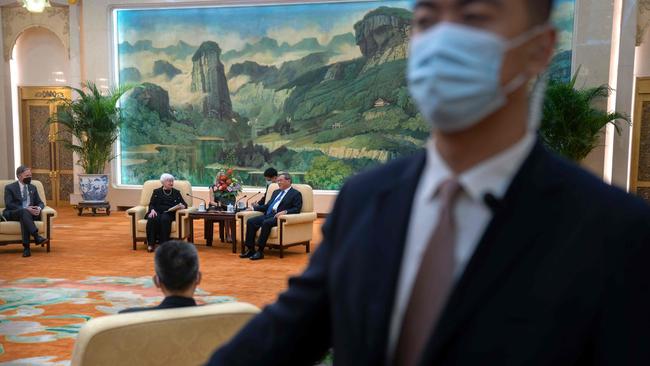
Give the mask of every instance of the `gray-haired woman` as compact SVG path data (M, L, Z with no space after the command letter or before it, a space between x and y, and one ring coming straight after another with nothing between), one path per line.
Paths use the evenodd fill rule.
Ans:
M147 251L153 252L156 244L161 244L170 240L170 236L172 223L176 218L176 213L168 210L180 204L186 209L187 204L183 198L180 191L173 188L174 178L171 174L166 173L161 175L160 180L163 186L153 191L146 216L148 218L146 227L147 235Z

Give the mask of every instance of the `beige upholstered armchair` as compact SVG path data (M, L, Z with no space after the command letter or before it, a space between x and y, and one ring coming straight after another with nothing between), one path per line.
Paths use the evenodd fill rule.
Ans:
M139 205L132 208L126 211L131 218L131 226L133 250L136 250L137 242L146 242L146 229L147 219L145 215L148 210L148 206L154 189L160 188L161 184L159 180L149 180L144 183L140 198ZM187 209L176 211L176 219L172 224L170 237L174 239L182 239L183 235L187 235L189 228L187 217L187 213L196 210L193 206L193 199L185 194L189 193L192 196L192 189L191 185L188 181L176 180L174 183L174 188L179 190L183 198L188 205Z
M260 310L254 306L244 303L228 303L200 306L138 312L106 316L92 319L82 327L76 340L71 362L71 366L160 365L170 366L179 365L201 365L205 363L216 348L225 343Z
M34 221L37 227L41 236L42 236L49 240L40 246L46 245L46 252L50 252L50 242L51 236L52 220L57 217L57 212L52 208L47 206L45 191L41 182L36 180L32 180L31 184L35 186L41 199L46 206L42 211L41 209L40 221ZM10 222L0 218L0 245L15 244L21 244L22 242L21 227L19 222ZM16 181L14 180L0 180L0 217L4 210L4 190L5 186Z
M307 254L310 252L310 242L312 238L313 228L313 222L317 219L317 215L314 210L313 197L313 191L311 186L302 184L293 184L292 187L301 193L303 205L300 213L281 216L278 220L278 226L274 227L271 232L267 243L267 247L272 248L276 248L280 250L280 258L283 258L283 252L285 248L298 245L305 245ZM250 211L243 211L236 214L240 221L240 226L242 242L244 243L246 230L246 223L249 218L262 215L262 212ZM274 183L269 187L266 198L266 202L270 201L273 192L278 189L278 185ZM244 244L242 245L242 253L244 250Z

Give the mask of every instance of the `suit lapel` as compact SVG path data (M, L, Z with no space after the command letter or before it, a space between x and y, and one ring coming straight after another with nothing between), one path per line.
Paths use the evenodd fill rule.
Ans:
M495 290L503 278L508 276L517 259L532 247L533 242L545 226L545 221L552 220L554 207L548 204L548 196L560 187L561 180L549 170L549 154L538 142L516 176L486 230L464 272L452 293L434 333L430 340L421 365L434 364L442 354L446 345L462 327L464 321L474 314Z
M409 224L412 202L426 158L426 153L422 152L412 158L400 176L381 189L374 206L371 240L368 244L370 260L366 269L365 277L372 283L368 283L366 302L366 331L368 348L376 351L370 356L374 358L367 364L381 365L385 363L385 353L380 351L386 349L388 339L390 319L392 314L393 302L407 230Z
M22 201L22 194L20 185L17 180L14 184L15 184L15 190L14 195L15 193L17 198L21 203Z

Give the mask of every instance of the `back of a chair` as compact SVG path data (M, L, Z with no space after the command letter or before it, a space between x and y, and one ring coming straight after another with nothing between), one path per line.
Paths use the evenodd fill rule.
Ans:
M301 212L314 212L314 207L313 190L311 186L304 184L293 184L292 187L300 192L302 196L302 207Z
M277 183L273 183L269 185L265 199L265 203L267 203L271 202L272 195L279 187Z
M37 180L32 180L31 184L35 186L38 192L39 196L45 205L47 206L47 201L43 184ZM0 180L0 208L5 208L4 194L5 186L12 183L16 182L16 180Z
M153 191L154 190L163 186L159 180L150 180L143 183L142 191L139 204L143 206L148 206L152 195ZM179 190L184 200L185 200L189 207L192 207L192 199L185 194L189 193L192 196L192 187L190 182L183 180L174 180L174 188Z
M199 365L204 364L216 348L225 343L260 310L254 306L244 303L227 303L202 306L140 312L107 316L93 319L83 326L75 343L71 366L136 365Z
M302 196L302 203L303 201L301 212L314 212L313 195L313 190L311 186L304 184L292 184L292 187L300 192ZM266 197L265 202L270 202L272 195L275 190L279 189L277 183L272 183L269 187Z

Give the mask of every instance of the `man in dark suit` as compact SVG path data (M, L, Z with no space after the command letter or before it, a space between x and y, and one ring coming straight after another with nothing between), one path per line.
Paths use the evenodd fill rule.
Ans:
M529 118L530 104L526 83L546 68L555 44L555 31L547 25L551 7L550 0L417 0L415 8L408 74L409 90L433 133L424 151L351 178L342 189L323 229L323 240L302 276L290 279L288 289L210 358L209 365L311 365L332 348L335 365L430 365L451 366L500 365L520 366L611 365L650 365L650 209L642 202L544 149L535 135L536 118Z
M257 205L252 208L256 211L265 213L260 216L253 217L247 220L245 244L247 249L244 253L240 255L240 258L249 258L252 260L264 259L263 251L271 231L273 227L277 226L277 219L281 216L287 214L295 214L300 212L302 208L302 196L300 192L291 187L291 176L287 173L281 173L277 178L276 182L279 187L272 195L270 202L263 205ZM255 252L255 237L258 230L260 230L260 234L257 243L259 249Z
M199 269L198 253L194 245L181 241L169 241L159 246L155 251L155 273L153 280L155 286L159 288L166 298L158 305L153 307L145 307L124 309L119 313L126 313L160 309L176 308L181 307L196 306L196 302L193 298L195 291L201 280L201 273Z
M38 245L42 244L48 240L40 236L34 221L40 221L40 215L41 211L45 206L39 195L35 186L31 185L32 174L30 168L20 165L16 171L17 181L13 183L6 185L4 191L5 209L3 213L4 218L9 221L19 221L21 224L21 229L23 248L23 257L31 257L30 244L30 236L34 236L34 242Z
M273 183L277 183L278 173L276 169L271 167L266 169L263 174L266 184L266 189L264 194L257 204L260 206L265 204L266 196L268 192L269 186Z

